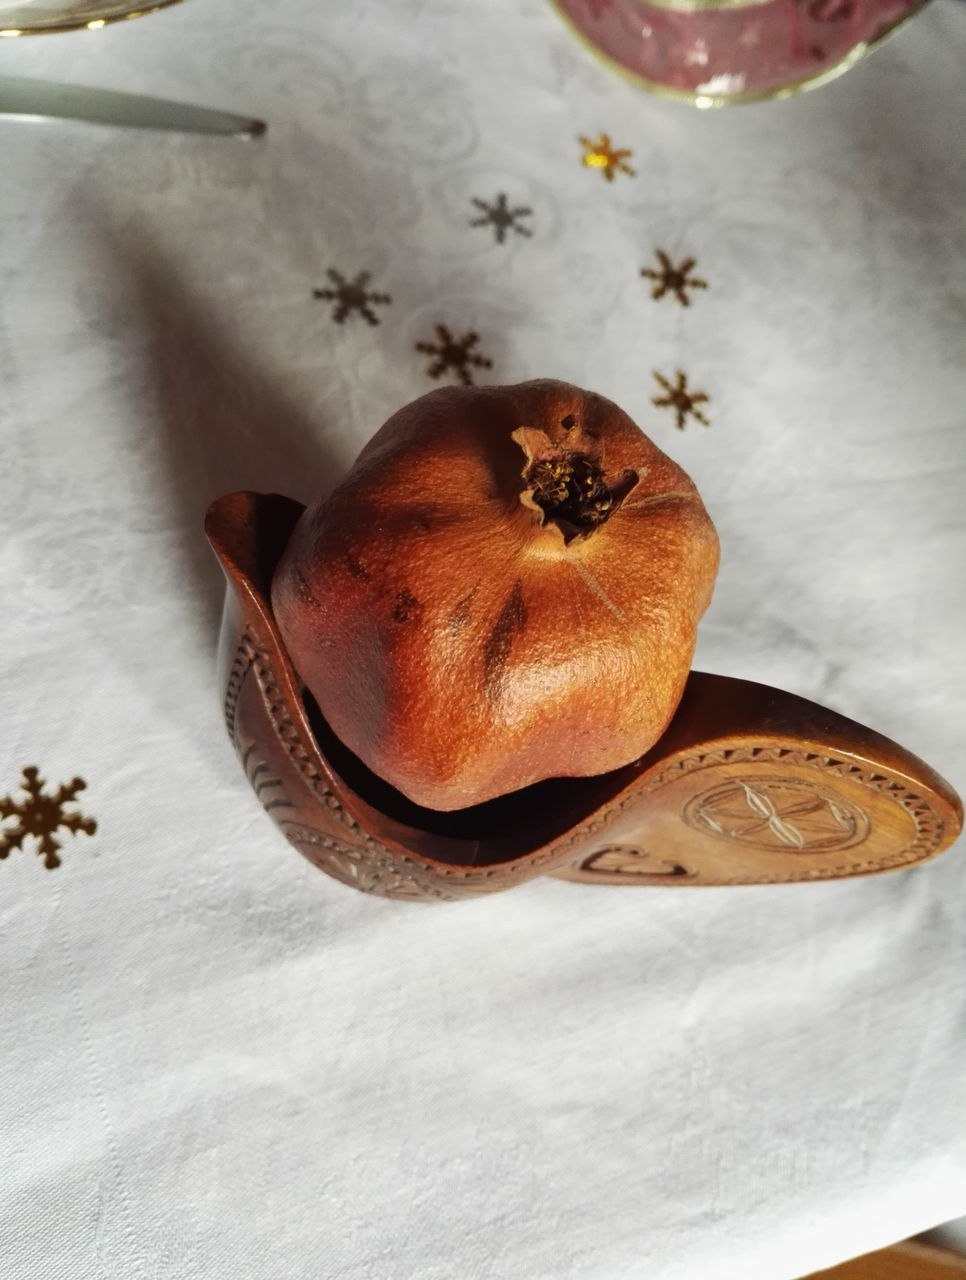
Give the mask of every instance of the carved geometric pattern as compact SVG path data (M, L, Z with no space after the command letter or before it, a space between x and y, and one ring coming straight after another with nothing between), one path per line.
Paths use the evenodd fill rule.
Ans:
M413 877L402 872L393 864L367 850L351 847L316 829L294 821L282 820L279 824L288 840L315 865L341 881L363 891L396 898L424 899L429 896L426 889Z
M580 869L589 873L633 875L651 879L687 878L696 874L681 864L653 857L645 850L635 847L615 844L606 846L590 855L581 863Z
M342 839L338 841L302 824L283 819L278 823L293 844L326 849L328 853L352 860L364 859L367 867L366 881L369 893L448 899L454 895L428 882L428 873L419 863L388 849L363 829L355 818L347 812L315 765L286 709L277 684L269 653L259 645L253 633L247 629L241 637L232 672L241 672L232 698L236 707L242 684L249 671L253 671L275 731L306 784L343 830ZM354 875L347 879L344 875L337 877L361 887L361 877ZM243 758L247 774L250 759ZM401 864L407 868L405 872L399 870Z
M934 853L943 839L944 821L920 795L902 784L858 765L821 754L777 746L757 747L719 748L699 755L679 757L660 772L647 779L616 803L602 810L539 857L539 861L556 861L562 851L581 843L596 831L607 828L630 806L635 805L641 796L652 793L681 777L707 768L736 763L784 763L790 766L813 769L828 780L843 778L885 795L899 805L914 822L916 834L907 846L893 854L863 861L842 862L806 872L806 878L821 880L901 867L919 862ZM802 880L802 873L791 871L786 874L735 877L721 883L786 883Z
M756 776L729 779L690 799L682 811L682 819L696 831L774 851L797 853L830 852L859 844L869 835L870 821L862 809L845 801L838 793L803 779Z
M486 892L488 881L498 875L506 881L529 879L538 868L550 863L555 865L565 860L567 850L559 845L546 848L529 858L498 866L469 868L439 864L429 868L423 863L404 854L389 850L362 828L355 818L345 810L316 768L285 708L273 671L269 652L263 648L249 626L241 635L225 698L231 701L231 715L225 714L233 733L235 712L243 683L250 671L254 672L275 730L307 785L344 829L341 851L360 850L378 866L383 884L389 887L402 866L411 880L412 894L449 901L459 896L445 887L445 882L457 880ZM379 887L369 891L379 893Z
M230 671L226 689L224 706L226 727L230 740L235 743L235 723L240 692L253 660L253 651L245 642L245 636L236 653Z
M422 898L426 896L420 886L409 877L401 873L381 855L375 853L375 841L371 842L373 848L363 845L352 846L295 819L279 816L276 811L296 808L285 792L282 780L271 775L270 766L259 758L256 744L251 742L242 756L242 764L251 785L267 813L271 813L288 840L313 863L342 881L365 891L385 894L390 891L394 897ZM358 825L345 811L331 792L326 791L326 808L357 829Z
M338 846L331 851L351 858L360 853L373 867L372 892L450 899L455 896L444 884L456 880L485 892L489 879L498 875L505 884L528 879L543 869L553 869L568 862L568 852L594 834L611 826L629 806L681 777L707 768L734 763L783 763L816 771L816 785L823 776L828 784L841 777L888 796L910 816L917 831L911 843L894 854L864 861L845 861L805 873L809 879L827 879L904 866L928 858L942 842L944 821L917 792L869 769L828 756L779 746L724 748L675 759L664 770L642 781L623 797L532 856L489 867L427 866L421 861L387 848L363 829L332 792L326 779L318 772L286 710L273 673L270 656L248 628L241 638L228 693L235 705L247 671L253 668L274 726L302 778L342 828L341 843L323 835L322 839ZM801 871L769 876L734 877L725 883L786 883L803 879ZM301 837L291 842L312 847L312 842ZM301 830L313 838L321 834L303 826ZM406 883L395 889L396 877L403 877Z
M249 782L266 811L270 813L282 809L295 809L294 805L285 792L282 780L271 775L269 764L258 756L256 743L251 742L242 756L242 764Z

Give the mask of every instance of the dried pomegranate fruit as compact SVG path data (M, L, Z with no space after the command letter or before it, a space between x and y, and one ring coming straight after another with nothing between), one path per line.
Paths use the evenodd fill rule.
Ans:
M508 387L455 387L434 391L397 412L369 442L340 486L302 515L274 576L271 603L292 662L335 733L368 767L418 803L444 811L465 807L552 776L599 775L639 757L659 738L675 710L690 668L698 620L709 603L718 563L718 538L692 481L616 406L601 396L547 379Z

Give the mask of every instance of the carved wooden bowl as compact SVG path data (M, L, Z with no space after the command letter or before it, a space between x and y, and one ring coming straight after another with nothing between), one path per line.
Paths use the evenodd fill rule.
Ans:
M292 667L271 614L271 574L304 507L288 498L242 492L222 497L209 508L205 531L229 581L218 662L227 728L254 794L289 842L317 867L356 889L397 899L451 899L503 890L542 874L598 885L720 886L836 879L909 867L937 855L954 841L962 827L962 803L952 788L927 765L894 742L819 705L763 685L694 671L666 735L643 758L599 777L550 780L469 809L447 814L419 807L373 774L335 738Z

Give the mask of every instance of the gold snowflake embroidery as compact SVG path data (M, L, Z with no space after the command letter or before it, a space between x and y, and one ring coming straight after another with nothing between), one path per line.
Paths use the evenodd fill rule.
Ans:
M656 250L655 254L660 265L660 270L649 268L640 268L640 275L653 281L651 295L653 299L658 300L669 293L674 294L682 306L689 306L691 302L687 289L705 289L709 287L705 280L689 275L696 264L695 258L687 258L676 267L663 250Z
M370 304L388 305L392 302L391 296L385 293L373 292L368 289L371 278L371 272L361 270L353 280L349 280L336 270L328 269L326 273L333 285L329 288L313 290L313 297L332 301L336 303L331 317L341 325L351 312L355 311L362 315L371 326L379 324L379 318L372 309Z
M76 812L65 812L64 806L87 786L82 778L74 778L70 784L62 785L53 796L44 794L45 780L39 777L38 768L28 767L23 770L22 790L27 794L25 799L16 804L11 797L0 798L0 821L12 818L18 819L17 825L10 828L0 827L0 860L5 859L13 849L21 849L28 836L35 841L37 855L43 855L45 865L49 870L60 866L58 851L63 845L54 838L57 831L63 829L75 835L82 831L92 836L97 828L94 820Z
M452 370L464 385L473 385L472 368L492 368L492 361L473 350L479 340L479 334L471 331L456 339L445 324L437 324L434 329L438 339L437 343L421 342L416 343L416 351L436 357L426 370L429 376L436 379L448 370Z
M682 430L690 416L705 426L710 426L709 420L697 406L709 402L707 393L689 390L687 376L679 369L673 384L659 373L654 372L653 376L665 393L663 397L653 397L652 402L655 406L672 408L675 413L677 427Z
M481 211L482 216L471 221L470 225L474 227L492 225L497 243L504 243L507 232L511 229L521 236L532 237L532 231L520 223L519 219L532 215L532 209L525 206L510 208L505 193L499 193L492 205L481 199L473 197L472 202Z
M621 172L629 176L635 176L635 170L626 162L633 154L632 150L614 148L608 134L602 133L594 141L580 135L578 140L585 150L582 159L584 166L601 170L606 180L612 182L616 172Z

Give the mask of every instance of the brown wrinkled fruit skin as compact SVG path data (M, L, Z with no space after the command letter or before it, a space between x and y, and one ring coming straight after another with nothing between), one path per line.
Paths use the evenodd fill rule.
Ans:
M718 537L693 483L617 406L601 397L561 382L541 380L508 387L438 389L401 409L373 436L340 486L303 514L278 566L271 591L274 614L293 664L335 733L367 766L418 804L445 811L467 807L549 777L598 775L628 763L645 753L662 734L677 706L690 668L698 620L710 601L719 558ZM590 533L567 542L558 524L524 501L526 454L512 434L522 428L550 431L562 440L560 424L572 418L582 440L597 438L607 474L635 471L638 479L613 515Z

